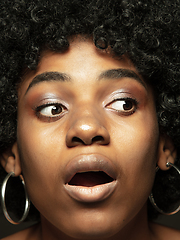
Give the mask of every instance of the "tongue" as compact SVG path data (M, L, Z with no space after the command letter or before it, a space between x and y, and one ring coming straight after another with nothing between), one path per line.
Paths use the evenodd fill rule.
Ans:
M75 174L75 176L70 180L69 185L73 185L82 186L91 187L97 185L104 184L113 180L113 179L106 174L107 173L101 172L86 172L82 173L79 173Z

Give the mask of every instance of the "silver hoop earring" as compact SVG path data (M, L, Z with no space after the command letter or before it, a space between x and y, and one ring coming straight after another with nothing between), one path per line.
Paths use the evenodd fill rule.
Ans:
M29 200L25 185L25 183L23 179L22 175L19 176L22 182L25 192L25 196L26 200L25 205L25 209L22 217L19 221L15 222L10 216L7 211L6 205L5 202L5 196L6 186L8 181L11 176L13 177L15 176L14 172L10 172L5 178L2 185L1 192L1 202L2 208L4 215L9 222L13 224L18 224L25 220L25 219L27 216L29 212L30 206L30 200Z
M164 212L163 210L159 208L155 202L152 192L151 193L149 197L149 199L151 203L156 210L162 214L167 215L172 215L176 213L180 210L180 204L174 211L167 213L169 212ZM166 164L167 167L172 166L180 175L180 169L178 168L173 164L169 162L167 163Z

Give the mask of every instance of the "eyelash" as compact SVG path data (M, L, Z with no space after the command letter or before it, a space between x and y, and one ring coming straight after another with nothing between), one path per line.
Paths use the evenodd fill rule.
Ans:
M53 102L45 104L36 107L32 110L34 110L37 117L42 120L47 122L51 122L55 121L59 119L63 116L63 114L67 108L63 105L59 103L56 102L52 103ZM113 101L106 105L106 107L117 112L117 113L122 114L126 116L133 114L136 110L138 106L138 103L136 99L131 98L127 97L129 98L118 98L113 100ZM128 101L132 103L132 106L130 110L118 110L112 107L110 107L113 103L117 103L118 101L121 102L126 102ZM50 116L41 113L42 110L47 108L50 107L57 107L62 109L62 111L53 116L54 115L48 115ZM51 108L50 110L52 110Z
M136 99L127 97L128 98L118 98L113 100L113 101L106 105L106 107L117 112L117 113L122 114L126 116L133 114L137 109L138 108L138 104L139 104L137 100ZM113 103L117 103L118 101L121 102L129 102L133 105L132 106L129 110L118 110L112 107L110 107Z
M32 110L34 110L36 115L39 119L44 120L48 122L56 121L56 120L60 119L63 115L64 111L68 109L63 105L59 103L55 102L54 103L52 102L50 103L44 104L36 107ZM41 112L44 108L44 110L49 107L54 107L59 108L59 106L62 110L61 112L56 114L56 115L53 116L53 114L48 116L49 115L42 114Z

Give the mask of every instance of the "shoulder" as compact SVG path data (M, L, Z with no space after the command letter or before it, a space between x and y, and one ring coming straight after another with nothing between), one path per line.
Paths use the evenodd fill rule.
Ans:
M180 230L178 230L164 226L163 226L159 224L153 223L152 222L151 227L152 235L153 233L155 239L164 240L170 240L168 239L175 240L179 240L180 238Z
M32 240L30 239L34 240L38 240L40 238L38 237L40 232L39 224L37 224L33 226L28 228L16 233L9 236L1 239L2 240L25 240L27 239Z

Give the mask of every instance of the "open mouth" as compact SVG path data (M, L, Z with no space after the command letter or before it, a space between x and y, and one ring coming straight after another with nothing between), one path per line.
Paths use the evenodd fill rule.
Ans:
M106 157L102 155L98 154L87 154L83 155L80 155L72 159L67 165L65 171L64 183L64 188L67 194L73 199L79 202L90 203L96 202L103 201L113 195L113 193L115 190L118 182L117 179L117 174L116 169L113 163Z
M82 172L76 173L68 183L70 185L79 186L92 187L98 185L105 184L114 181L114 179L104 172L102 171L89 171L87 172Z

